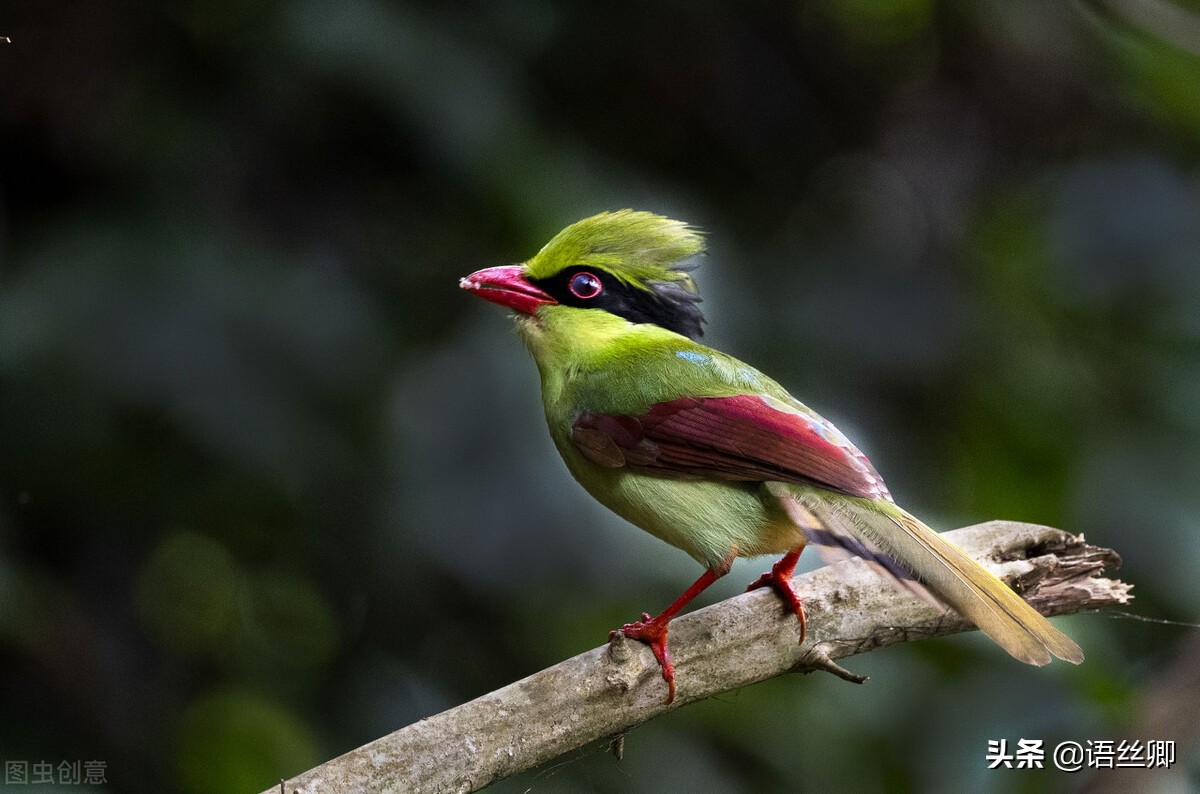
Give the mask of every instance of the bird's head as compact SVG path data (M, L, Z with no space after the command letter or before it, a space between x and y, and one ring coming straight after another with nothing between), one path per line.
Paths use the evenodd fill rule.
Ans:
M460 286L486 299L534 318L544 307L559 306L608 312L633 323L652 323L695 340L702 335L703 317L695 284L683 262L704 250L703 240L698 231L681 222L647 212L620 210L588 217L563 229L526 263L482 269L460 280Z

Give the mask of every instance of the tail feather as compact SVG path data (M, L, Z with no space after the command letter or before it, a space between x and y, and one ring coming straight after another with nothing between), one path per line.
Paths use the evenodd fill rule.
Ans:
M844 548L859 546L878 559L876 548L908 569L938 598L970 620L1013 657L1031 665L1046 665L1053 656L1077 664L1084 659L1082 649L1012 590L948 540L893 503L856 498L793 486L785 494L777 493L794 518L810 517L801 522L815 542L828 544L829 535L849 535L853 542L839 544ZM913 590L912 583L893 573L902 584ZM882 569L892 572L892 566L881 565ZM810 526L814 517L820 526Z

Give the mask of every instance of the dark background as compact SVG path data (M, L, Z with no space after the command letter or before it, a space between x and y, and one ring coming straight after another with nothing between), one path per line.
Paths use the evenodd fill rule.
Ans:
M104 760L111 792L253 792L376 737L602 643L609 629L664 604L701 572L690 558L611 517L570 481L544 430L534 369L499 310L457 290L457 278L480 267L527 259L561 226L602 209L652 209L705 228L711 246L698 271L713 343L767 371L860 442L902 503L940 529L1001 517L1058 525L1121 552L1139 615L1186 623L1200 614L1200 59L1200 3L882 0L612 3L255 0L154 3L78 1L6 5L0 23L0 179L0 756L5 760ZM621 763L594 746L494 788L499 791L1056 790L1088 782L1085 774L986 769L987 740L1177 739L1179 759L1170 775L1135 774L1137 790L1182 790L1200 779L1194 714L1173 723L1168 706L1200 702L1197 629L1084 614L1058 621L1088 652L1083 666L1022 667L979 636L918 643L852 661L872 681L860 689L828 676L778 679L686 708L634 731ZM703 604L738 591L769 561L743 561Z

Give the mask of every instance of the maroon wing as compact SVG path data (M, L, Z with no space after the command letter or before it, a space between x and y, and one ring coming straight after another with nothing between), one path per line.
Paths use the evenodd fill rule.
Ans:
M694 477L740 481L774 481L812 484L853 496L891 500L886 485L864 455L829 423L813 413L806 412L768 396L738 395L729 397L682 398L654 405L641 416L582 413L573 424L573 439L578 449L593 462L606 467L625 467L664 477Z

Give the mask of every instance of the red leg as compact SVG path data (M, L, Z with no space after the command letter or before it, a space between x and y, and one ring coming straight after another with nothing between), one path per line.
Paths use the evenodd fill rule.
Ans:
M792 583L792 576L803 548L802 546L789 552L773 566L770 572L765 573L748 587L747 591L768 586L772 587L783 600L787 609L795 614L799 620L801 629L800 638L800 644L804 641L806 630L806 620L802 602L794 590Z
M727 573L733 558L732 553L728 560L719 567L708 570L695 581L689 588L660 614L652 619L648 613L643 613L642 620L624 625L621 629L610 632L610 640L614 638L618 631L626 637L648 643L661 668L662 676L668 687L668 695L663 705L670 704L675 698L676 690L675 683L674 668L667 642L669 623L682 608L719 578Z

